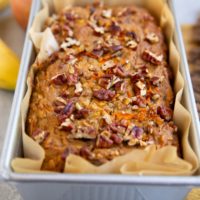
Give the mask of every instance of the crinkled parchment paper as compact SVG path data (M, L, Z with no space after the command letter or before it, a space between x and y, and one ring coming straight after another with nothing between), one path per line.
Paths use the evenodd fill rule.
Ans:
M182 95L184 84L183 79L179 71L180 58L173 40L173 34L175 29L172 15L165 0L152 0L128 0L123 1L123 5L129 5L133 4L145 7L155 16L160 23L167 40L169 51L169 61L175 77L174 90L176 95L174 113L174 121L178 127L181 135L181 143L183 154L183 159L177 156L176 147L171 146L167 146L157 150L154 145L146 147L144 150L138 149L134 149L128 154L118 157L111 161L100 166L95 166L79 156L73 155L69 155L65 164L65 172L70 173L119 173L126 174L167 175L190 175L194 173L198 167L198 163L197 158L190 145L188 139L191 117L189 113L180 102ZM60 11L62 7L81 5L92 2L88 0L46 0L43 4L43 9L36 15L35 20L30 31L31 38L38 53L36 61L39 62L43 60L55 51L58 50L58 45L50 29L43 30L43 26L46 19L51 13ZM44 149L25 133L25 123L32 89L32 85L34 78L34 70L36 65L34 63L30 70L27 81L28 89L22 104L22 126L24 158L15 158L12 162L12 167L15 172L40 173L47 173L40 170L45 154ZM106 0L105 3L111 6L118 5L122 5L122 0Z

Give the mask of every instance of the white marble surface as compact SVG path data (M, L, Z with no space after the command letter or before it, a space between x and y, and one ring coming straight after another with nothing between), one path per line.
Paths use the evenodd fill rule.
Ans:
M17 54L20 58L22 49L24 37L24 33L19 27L14 20L12 16L11 17L8 12L4 17L0 16L0 38L7 42L7 43ZM193 23L196 19L198 15L199 13L200 15L200 1L198 0L173 0L175 1L176 9L179 19L181 23ZM3 141L6 130L7 123L10 111L13 96L13 92L6 91L2 90L0 90L0 152L1 150ZM0 183L0 200L21 200L21 198L16 189L9 185L5 183Z

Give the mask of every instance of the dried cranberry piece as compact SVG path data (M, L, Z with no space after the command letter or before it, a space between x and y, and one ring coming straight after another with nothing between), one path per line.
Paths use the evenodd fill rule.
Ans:
M89 110L84 108L80 110L77 110L74 114L74 118L77 119L82 119L87 117L89 113Z
M113 141L107 137L103 135L98 135L96 143L96 147L101 148L109 148L113 145Z
M144 131L143 129L137 126L134 126L131 132L131 133L134 138L141 139L142 135Z
M120 136L116 134L112 134L110 138L115 144L121 144L123 140L121 136L120 138Z
M157 109L157 114L160 115L161 118L167 121L170 121L172 119L172 115L173 113L171 109L172 108L170 108L163 106L159 106Z
M108 90L104 89L99 89L101 90L97 90L93 92L93 96L98 99L101 100L109 101L113 99L115 95L115 91Z

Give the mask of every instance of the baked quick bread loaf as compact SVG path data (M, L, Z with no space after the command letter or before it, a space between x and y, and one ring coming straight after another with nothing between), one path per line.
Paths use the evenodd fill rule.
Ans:
M177 128L172 121L174 97L171 85L172 75L168 61L168 51L162 31L155 19L147 10L137 7L105 7L99 4L95 4L87 7L73 7L64 9L59 15L54 15L46 21L46 26L50 27L61 48L41 64L37 64L37 72L35 76L34 85L26 125L26 132L45 149L45 159L41 170L63 171L66 157L70 154L79 155L97 166L109 161L118 156L126 154L134 148L143 148L154 143L158 149L169 144L179 147Z

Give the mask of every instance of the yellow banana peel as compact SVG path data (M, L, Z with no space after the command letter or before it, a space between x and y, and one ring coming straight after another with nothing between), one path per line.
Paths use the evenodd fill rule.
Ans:
M8 4L9 2L9 0L0 0L0 10L4 9Z
M12 50L8 48L4 42L0 39L0 88L4 89L13 90L15 89L16 82L19 68L19 60Z

